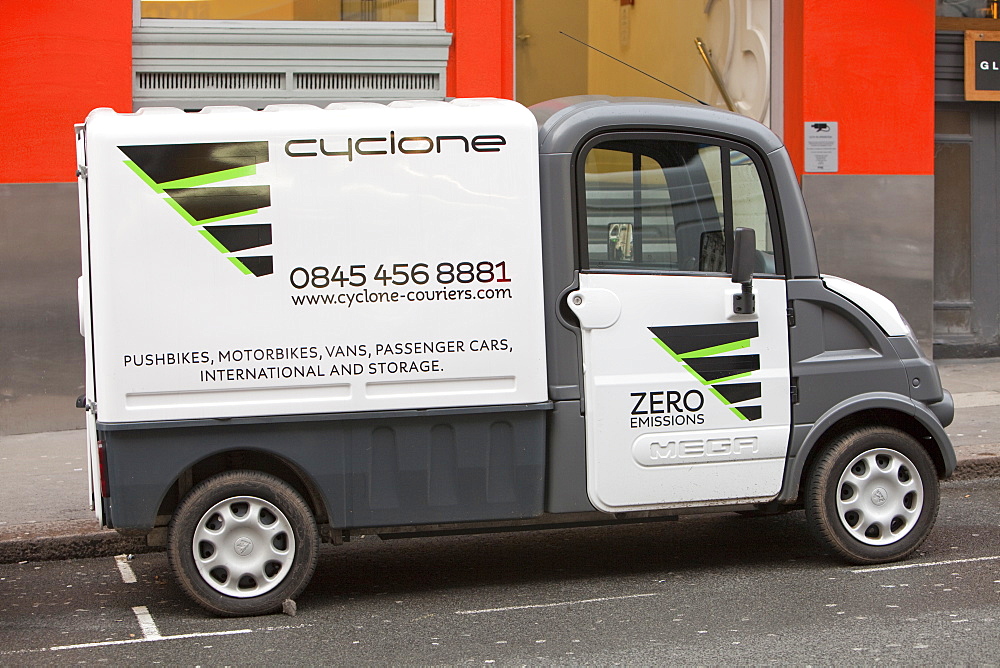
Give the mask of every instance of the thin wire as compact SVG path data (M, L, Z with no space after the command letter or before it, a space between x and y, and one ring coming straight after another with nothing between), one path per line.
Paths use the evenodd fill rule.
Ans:
M558 31L563 35L618 62L668 87L677 92L682 94L703 105L707 106L711 106L706 102L638 68L591 45L562 31Z

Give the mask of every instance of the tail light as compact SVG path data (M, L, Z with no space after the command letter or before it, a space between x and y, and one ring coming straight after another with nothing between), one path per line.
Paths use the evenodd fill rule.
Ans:
M104 499L110 496L109 487L107 456L105 445L103 440L98 440L98 454L101 490L101 495Z

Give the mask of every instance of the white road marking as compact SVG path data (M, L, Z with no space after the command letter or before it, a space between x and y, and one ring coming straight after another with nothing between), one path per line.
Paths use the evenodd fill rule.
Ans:
M162 636L151 614L146 606L134 606L132 609L137 618L143 638L115 641L109 641L50 647L49 651L54 651L140 643L179 639L251 633L250 629L230 631L201 633L194 633L171 636Z
M648 593L632 595L607 597L570 601L542 604L535 604L486 609L456 611L455 614L464 615L468 615L531 609L557 607L594 603L617 600L622 600L657 596L661 595L658 593Z
M117 555L115 558L116 563L124 583L136 583L137 579L128 562L128 559L126 555Z
M141 629L143 633L143 637L148 640L159 639L162 637L153 619L146 606L135 606L132 609L138 620Z
M990 556L973 558L950 560L936 562L914 563L875 567L864 568L851 570L851 572L856 574L874 572L926 567L931 567L955 564L980 562L1000 559L1000 555L995 556Z
M32 649L0 650L0 656L24 654L31 654L72 649L91 648L114 645L133 644L164 640L170 640L244 634L256 632L269 632L285 630L292 630L312 627L314 624L304 624L263 627L254 630L248 629L206 633L195 633L161 637L152 639L132 639L121 641L109 641Z
M251 629L242 629L238 630L214 632L195 633L183 634L171 636L161 636L154 638L140 638L116 641L109 641L71 645L50 647L48 651L56 651L87 648L153 642L171 640L231 635L252 633Z

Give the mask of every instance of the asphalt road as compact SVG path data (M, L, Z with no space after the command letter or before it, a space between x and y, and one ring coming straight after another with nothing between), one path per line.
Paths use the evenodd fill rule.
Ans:
M313 582L297 603L297 615L234 619L212 618L187 601L174 583L164 555L0 565L0 664L157 663L201 665L434 664L865 664L889 662L911 664L998 664L1000 651L1000 478L945 483L938 525L919 554L907 562L879 568L851 568L824 554L808 533L802 512L773 517L706 516L667 523L525 533L387 541L368 539L325 550Z

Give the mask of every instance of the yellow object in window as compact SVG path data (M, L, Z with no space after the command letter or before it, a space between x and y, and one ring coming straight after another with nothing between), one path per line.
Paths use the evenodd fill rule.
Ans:
M366 21L389 22L426 22L435 20L435 0L141 0L141 18L146 19L257 21Z

